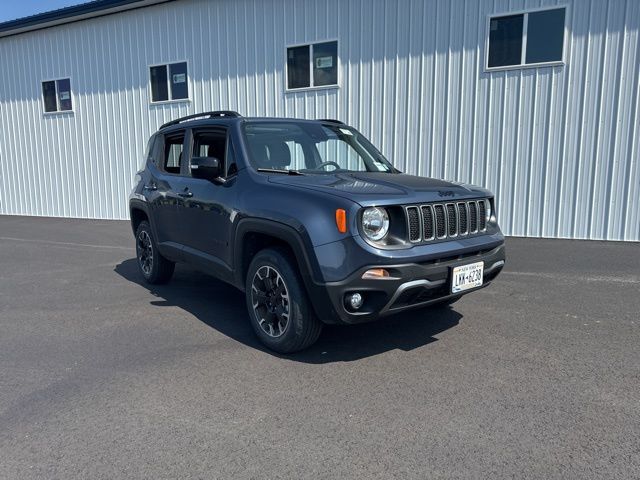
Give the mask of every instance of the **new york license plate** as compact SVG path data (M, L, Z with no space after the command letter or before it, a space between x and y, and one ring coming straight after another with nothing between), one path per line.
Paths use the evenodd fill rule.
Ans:
M460 266L454 268L452 274L451 293L457 293L481 286L483 282L483 273L484 261Z

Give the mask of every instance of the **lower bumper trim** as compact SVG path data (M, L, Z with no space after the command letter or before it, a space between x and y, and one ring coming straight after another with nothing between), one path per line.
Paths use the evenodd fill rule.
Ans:
M433 289L443 285L446 283L446 279L443 279L435 281L431 281L424 279L415 280L404 283L399 286L388 303L384 306L380 312L380 315L384 315L389 311L396 301L404 292L409 290L413 288L419 287L427 289Z
M437 303L482 289L489 284L500 272L505 264L505 255L504 244L491 250L446 261L429 263L412 263L397 265L370 265L355 272L345 280L324 284L340 323L361 323L375 320L381 317L409 309L422 307ZM458 266L483 260L485 266L482 286L453 294L449 288L452 269ZM364 299L364 305L357 310L352 311L345 307L344 296L355 292L360 293ZM375 280L362 278L363 272L371 268L386 268L392 278L387 277Z
M495 270L499 268L501 268L505 265L505 261L504 260L501 260L497 261L490 267L484 270L484 274L491 273Z

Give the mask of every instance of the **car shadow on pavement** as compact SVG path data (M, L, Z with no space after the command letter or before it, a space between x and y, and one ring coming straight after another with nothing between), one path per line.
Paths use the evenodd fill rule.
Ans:
M371 323L356 325L326 325L318 341L307 350L289 355L280 355L265 348L257 339L249 323L244 294L232 286L196 270L178 264L170 284L164 285L148 285L142 279L135 259L127 259L115 267L115 272L126 280L145 287L158 299L151 302L156 307L175 306L185 310L210 327L235 340L251 347L288 360L314 364L352 361L377 355L392 350L410 351L436 341L436 335L455 326L460 322L462 315L450 307L442 307L409 311Z

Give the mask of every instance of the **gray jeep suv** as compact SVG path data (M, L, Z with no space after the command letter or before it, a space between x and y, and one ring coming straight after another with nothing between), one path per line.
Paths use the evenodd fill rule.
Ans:
M148 283L163 283L171 278L175 262L186 262L244 291L251 325L264 345L278 352L293 352L307 347L317 339L324 323L362 323L407 309L455 302L463 295L487 286L498 275L505 263L504 239L496 221L494 195L482 188L404 174L393 167L361 133L337 120L300 120L281 118L245 118L232 111L217 111L183 117L163 125L149 140L145 167L136 175L136 185L130 197L130 210L140 272Z

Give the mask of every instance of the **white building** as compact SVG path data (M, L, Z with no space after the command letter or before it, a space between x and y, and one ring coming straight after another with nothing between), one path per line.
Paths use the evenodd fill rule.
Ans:
M639 45L640 1L636 0L430 0L103 0L0 24L0 214L8 214L127 219L127 196L149 135L168 119L202 111L228 109L250 116L280 116L341 119L366 134L398 168L406 172L488 186L497 195L499 220L505 233L512 235L623 240L640 240L640 49Z

